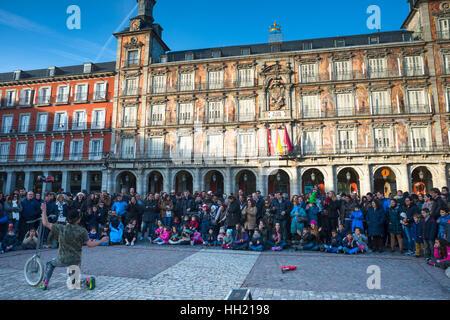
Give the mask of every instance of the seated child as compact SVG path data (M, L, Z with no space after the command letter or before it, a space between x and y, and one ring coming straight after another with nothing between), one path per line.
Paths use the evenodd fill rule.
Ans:
M227 249L231 249L233 245L232 229L227 229L225 237L224 236L223 241L222 248Z
M247 232L246 231L244 226L240 226L240 228L236 234L233 243L233 249L236 250L244 250L248 248L248 243L249 237Z
M22 243L22 248L25 250L30 249L28 250L36 249L37 244L38 240L36 230L33 228L32 227L26 234L24 239Z
M363 234L361 228L357 227L355 227L355 230L353 236L354 240L355 240L359 250L359 253L370 252L368 253L372 252L370 248L368 246L368 240L367 236Z
M343 249L346 254L354 254L358 252L359 250L358 246L355 241L351 232L348 232L347 236L343 240Z
M90 240L94 241L98 240L98 238L97 231L95 226L92 226L89 233L88 234Z
M189 228L189 227L188 223L184 223L182 229L181 233L178 240L169 240L169 244L176 245L180 244L181 245L185 245L190 244L191 236L192 232Z
M167 226L166 226L160 236L153 241L154 244L163 245L168 243L171 235L170 230L171 229Z
M189 224L189 229L191 229L193 231L197 231L198 229L199 224L197 220L197 216L195 215L193 215Z
M4 238L2 242L2 249L5 253L8 252L12 251L16 251L17 242L17 238L15 233L13 224L9 224L7 233Z
M441 268L445 270L450 267L450 247L446 240L442 239L437 239L435 240L434 249L434 257L430 259L426 260L429 265Z
M102 233L101 231L99 238L99 241L106 237L109 237L110 233L110 232L109 228L107 224L105 224L102 229ZM105 242L100 245L105 246L109 245L109 242Z
M302 237L302 238L299 245L294 246L295 251L300 250L302 250L319 251L319 247L317 244L317 240L315 235L311 232L311 228L307 226L303 228Z
M157 223L157 227L155 231L154 239L159 238L164 231L164 226L161 220L158 220ZM152 243L152 240L149 241Z
M411 227L411 233L413 240L415 244L415 257L421 257L424 252L424 241L423 237L424 225L424 221L421 215L419 214L415 214L413 218L414 222Z
M334 253L338 253L343 252L342 241L336 230L331 231L330 245L324 245L325 251L327 252Z
M259 229L255 229L251 239L249 243L249 248L254 251L263 251L264 247L262 236Z
M225 235L225 231L224 227L221 227L219 231L219 233L217 237L217 245L222 246L223 244L224 239Z
M213 228L209 228L208 233L206 235L205 240L203 244L206 246L217 246L218 244L218 243L214 234L214 230Z
M201 232L202 236L206 238L207 234L209 233L209 229L210 229L212 225L211 222L211 217L209 213L207 212L205 212L202 219L201 226Z
M177 244L180 239L180 233L175 225L173 223L172 228L172 230L170 238L168 243L171 244Z
M203 244L204 242L204 240L202 238L201 233L195 230L193 230L193 235L190 243L192 246L198 244Z
M123 231L124 227L121 221L121 218L116 214L111 214L110 221L110 227L109 225L110 233L110 243L113 245L122 243L123 235Z
M134 246L135 242L137 238L137 233L136 229L135 220L131 220L125 229L124 235L125 245L128 246Z
M175 226L178 231L181 231L182 229L182 225L179 217L174 217L172 224L172 226Z

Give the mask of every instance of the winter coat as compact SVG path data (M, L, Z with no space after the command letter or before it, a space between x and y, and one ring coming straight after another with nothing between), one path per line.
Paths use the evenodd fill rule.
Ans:
M125 209L127 212L127 221L136 220L138 220L140 215L140 211L141 211L138 204L129 203L125 208Z
M25 222L34 220L40 217L41 213L40 204L37 200L33 199L32 200L24 199L21 204L23 209L22 214L22 216Z
M401 234L402 232L402 227L400 222L401 220L400 211L398 207L395 208L389 207L387 212L388 232L395 234Z
M450 215L443 216L445 217L440 216L437 223L438 223L438 238L445 238L446 227L448 223L450 220Z
M357 247L357 245L355 239L353 237L349 240L346 236L342 241L343 248L344 247L349 249L353 249Z
M353 238L357 245L360 246L364 246L364 250L368 252L371 252L370 248L368 246L368 240L367 236L361 233L362 234L358 234L360 235L353 234Z
M335 236L337 237L331 237L330 240L330 246L333 247L337 247L335 248L342 246L342 240L340 236Z
M450 222L449 220L446 226L446 240L449 244L450 242Z
M436 220L440 217L440 210L448 207L447 206L447 205L441 197L437 197L433 202L432 209L430 210L431 216L432 217Z
M385 215L384 211L381 207L376 210L375 209L371 207L368 211L366 218L366 220L368 228L368 235L371 236L381 236L381 238L384 234Z
M312 233L310 232L306 232L308 233L303 234L301 240L301 245L306 245L312 242L315 244L316 244L317 240L315 235Z
M173 215L173 204L171 200L163 200L165 201L160 201L159 205L161 218L166 218L167 216L167 211L171 211Z
M231 245L233 242L233 240L232 236L225 236L223 239L223 244L227 245Z
M327 207L328 211L328 217L331 219L337 219L339 216L340 203L339 200L331 201L333 200L329 199L329 202L326 207Z
M117 215L121 216L126 214L127 213L125 207L126 209L127 203L124 201L117 201L115 202L114 202L111 208L111 210L116 212Z
M252 245L257 246L255 245L263 244L264 242L262 235L260 234L257 236L254 234L251 239L251 241ZM257 243L259 240L259 244Z
M448 246L446 247L447 251L447 257L443 258L444 257L440 257L439 252L439 248L434 248L434 257L438 260L440 261L438 262L446 261L450 261L450 246Z
M103 225L106 223L108 214L106 207L100 208L102 207L98 207L98 209L95 214L95 216L97 224L99 224Z
M168 231L164 231L160 236L161 240L165 243L169 243L168 242L170 238L171 233Z
M4 210L5 210L9 220L13 220L13 212L15 212L19 214L19 217L23 209L21 204L20 201L17 201L17 207L13 207L13 203L11 201L11 203L6 201L4 204ZM17 218L19 220L20 218L21 217Z
M182 207L183 215L192 215L194 210L194 205L195 201L192 197L188 197L188 198L183 197L181 201L182 201ZM187 209L190 209L190 212L187 211Z
M287 221L289 216L289 201L282 199L280 202L278 199L274 199L271 203L270 208L276 207L275 208L274 214L275 222ZM284 215L280 214L284 211L286 214Z
M403 206L402 211L406 213L407 218L407 222L408 222L410 226L414 221L413 217L417 214L420 214L420 211L418 206L413 204L412 203L409 207Z
M4 237L2 242L2 246L4 247L11 246L16 246L17 244L17 238L16 234L11 235L7 233Z
M349 201L348 204L346 201L342 201L340 209L340 215L339 217L341 222L343 223L344 220L349 218L352 212L354 212L354 209L357 204L353 201Z
M307 211L308 222L310 225L312 221L315 221L317 225L318 221L319 208L315 205L312 205L309 209L305 210Z
M112 223L110 223L110 233L109 238L110 236L110 242L115 243L120 243L122 240L123 234L123 230L124 228L122 223L120 222L117 228L114 228Z
M157 201L155 200L145 200L144 202L144 206L143 221L147 223L154 223L156 220L157 215L156 211L157 205Z
M256 227L257 207L255 206L253 207L247 207L242 210L242 214L245 218L246 219L244 225L245 229L248 230L254 230Z
M411 231L412 237L415 243L423 243L424 237L423 239L424 234L424 230L425 224L424 219L420 219L418 223L414 222L411 227Z
M297 234L297 231L300 231L301 234L302 232L306 222L308 221L308 218L306 213L304 209L299 205L293 208L290 214L291 218L292 218L291 225L291 234ZM297 217L296 213L298 213Z
M241 244L241 240L242 240L242 244L248 243L249 239L248 233L245 231L243 232L237 232L235 236L234 241L233 243L237 244Z
M364 229L363 223L364 217L364 216L361 210L357 210L350 214L350 219L352 219L352 232L354 232L355 228L361 228L363 231Z
M425 219L424 225L424 239L427 240L435 240L436 238L438 226L435 220L435 219L430 216L429 215L428 219Z
M241 222L241 216L240 204L238 200L234 199L229 205L226 220L226 224L228 228L234 228L235 225Z

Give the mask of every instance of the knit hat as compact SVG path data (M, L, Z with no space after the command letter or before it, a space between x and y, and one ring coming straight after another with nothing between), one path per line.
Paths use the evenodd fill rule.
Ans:
M317 224L315 220L313 220L309 223L312 225L314 224L315 226Z
M8 226L8 230L14 229L14 226L11 222Z
M317 196L316 192L313 192L307 202L310 203L318 205L317 204L317 199L316 201Z
M225 232L232 234L232 229L227 229L227 231Z
M401 212L403 213L400 213L400 215L403 219L407 219L407 216L405 212Z
M225 228L224 227L220 227L219 233L225 233Z

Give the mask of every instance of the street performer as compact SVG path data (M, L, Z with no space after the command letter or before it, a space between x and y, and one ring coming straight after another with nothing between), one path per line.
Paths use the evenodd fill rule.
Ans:
M95 247L109 241L109 237L105 237L98 241L93 241L89 239L87 230L79 225L81 218L79 212L76 210L70 210L67 217L67 225L49 223L46 210L46 205L44 202L41 206L42 214L42 220L43 226L49 229L58 240L59 246L57 258L50 260L46 265L46 269L43 284L39 287L43 290L48 290L49 281L56 267L67 267L74 266L81 267L82 248L85 244L89 247ZM87 279L83 279L80 284L85 288L92 291L95 287L95 277L88 277Z

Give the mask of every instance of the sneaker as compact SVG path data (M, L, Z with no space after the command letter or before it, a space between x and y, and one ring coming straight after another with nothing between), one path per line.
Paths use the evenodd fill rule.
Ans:
M46 291L48 290L48 282L49 284L48 280L45 280L41 286L40 287L41 290Z
M134 246L136 244L133 242L131 242L131 246Z
M90 277L88 278L87 278L86 282L88 290L92 290L95 289L95 277Z
M194 241L192 239L190 242L191 247L192 246L194 246Z
M148 239L146 240L151 241L151 237L150 236L146 238Z
M141 236L139 239L139 241L143 241L143 237Z
M127 241L125 245L128 246L131 244Z

